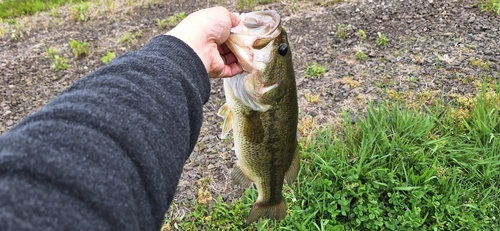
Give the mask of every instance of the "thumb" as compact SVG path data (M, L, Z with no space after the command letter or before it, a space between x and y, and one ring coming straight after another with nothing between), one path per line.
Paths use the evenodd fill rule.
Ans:
M240 17L239 13L230 13L231 24L231 28L233 28L237 26L240 22Z

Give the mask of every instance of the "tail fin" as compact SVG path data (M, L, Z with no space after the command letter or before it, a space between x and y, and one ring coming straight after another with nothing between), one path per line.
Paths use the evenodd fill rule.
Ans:
M286 215L286 206L283 197L280 203L273 205L264 205L258 202L254 204L251 210L247 219L246 224L248 225L256 221L260 218L267 218L277 220L283 220Z

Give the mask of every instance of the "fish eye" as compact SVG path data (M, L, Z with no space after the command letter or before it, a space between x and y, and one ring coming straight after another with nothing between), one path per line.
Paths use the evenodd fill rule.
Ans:
M281 43L278 49L278 53L282 56L285 56L287 54L288 48L287 44L283 43Z

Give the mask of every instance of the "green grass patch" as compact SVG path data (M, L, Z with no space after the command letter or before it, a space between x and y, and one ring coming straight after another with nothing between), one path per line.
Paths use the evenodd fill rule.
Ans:
M108 52L106 55L101 58L101 61L105 64L107 64L113 60L116 56L115 52Z
M305 77L307 78L318 77L318 78L324 75L325 71L325 67L321 65L320 65L316 62L313 63L313 64L306 67L305 73Z
M491 11L495 13L496 14L500 15L500 0L481 0L478 2L480 2L479 4L482 11Z
M66 59L62 56L57 54L54 48L50 47L46 49L46 56L50 59L52 60L51 68L57 72L57 71L64 70L68 69L69 65L67 59Z
M180 13L176 13L168 18L168 24L173 27L177 25L179 23L184 19L187 17L185 13L186 12L178 12Z
M355 55L356 59L362 61L366 60L368 56L367 55L363 50L358 50L360 51L357 51Z
M69 3L77 3L84 2L84 0L4 0L0 2L0 18L4 19L6 18L10 18L18 16L23 16L33 14L42 11L46 10Z
M118 41L120 43L129 43L131 44L136 42L137 40L138 39L142 37L142 31L140 30L134 33L130 32L130 31L121 36Z
M366 115L351 123L350 116L346 114L344 124L335 128L319 129L311 140L301 140L301 170L297 182L291 187L285 186L284 193L288 215L282 222L263 219L258 223L248 226L243 224L257 196L256 189L247 190L241 199L231 203L223 202L220 198L215 202L205 204L195 203L194 210L181 219L166 221L165 230L302 230L306 231L315 230L500 230L500 121L500 87L484 88L476 97L471 98L473 103L465 106L446 104L439 100L432 106L424 106L411 109L400 103L386 103L368 108ZM466 111L468 116L456 117L456 110Z
M89 53L89 45L88 43L83 41L81 43L76 40L73 39L69 44L72 49L72 51L76 58L82 57L88 55Z
M389 41L389 40L385 35L380 32L377 32L377 37L378 35L376 42L377 46L386 46Z

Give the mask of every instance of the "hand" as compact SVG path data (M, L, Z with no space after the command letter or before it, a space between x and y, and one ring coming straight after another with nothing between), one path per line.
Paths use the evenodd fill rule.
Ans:
M165 34L177 37L187 44L196 52L203 62L209 76L214 78L223 77L230 77L242 72L241 66L237 63L237 59L224 43L228 39L231 28L237 26L240 20L239 16L231 13L223 7L215 7L198 11L191 14L174 28Z

